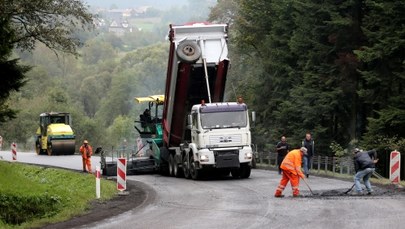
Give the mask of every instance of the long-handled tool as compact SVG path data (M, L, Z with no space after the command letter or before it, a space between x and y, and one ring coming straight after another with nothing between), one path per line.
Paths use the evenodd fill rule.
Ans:
M305 178L302 178L302 179L308 188L311 194L314 195L313 191L312 190L307 182Z
M344 194L348 194L351 190L352 192L353 187L354 189L355 184L353 184L351 188L344 192Z

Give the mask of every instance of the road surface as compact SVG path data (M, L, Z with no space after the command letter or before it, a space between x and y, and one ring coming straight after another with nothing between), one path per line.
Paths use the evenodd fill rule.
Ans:
M403 191L398 193L375 187L376 195L359 197L349 196L312 196L302 181L300 185L301 193L306 197L302 198L293 198L289 184L284 193L287 197L279 199L272 197L280 179L276 171L252 170L251 178L239 180L230 178L196 181L162 176L153 174L129 176L127 180L135 180L150 186L151 193L145 203L139 207L115 217L99 222L83 226L80 228L219 228L223 229L234 228L333 228L339 229L350 228L404 228L405 222L405 196ZM81 160L78 155L70 156L38 156L33 153L21 153L17 159L22 162L45 164L50 164L61 167L81 170ZM311 176L308 182L315 194L327 193L331 190L341 193L351 187L352 182L319 177ZM11 152L0 152L0 156L7 160L11 160ZM93 165L98 164L97 157L93 157Z

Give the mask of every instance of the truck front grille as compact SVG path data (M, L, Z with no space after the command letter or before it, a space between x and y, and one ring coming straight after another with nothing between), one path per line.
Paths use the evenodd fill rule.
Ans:
M242 142L242 138L241 135L213 135L209 137L209 139L210 145L221 144L228 143L235 144L239 144Z

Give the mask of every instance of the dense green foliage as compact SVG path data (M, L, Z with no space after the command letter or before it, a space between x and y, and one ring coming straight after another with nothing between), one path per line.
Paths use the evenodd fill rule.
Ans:
M255 143L259 144L259 149L272 150L282 134L286 135L291 145L297 147L307 131L312 132L316 142L316 153L333 154L329 146L349 148L355 145L381 150L404 149L404 86L405 32L403 28L405 3L398 1L364 0L348 1L306 1L220 0L211 10L209 21L230 23L230 57L232 64L228 77L226 97L230 100L241 94L252 110L256 111L259 119L253 134ZM79 59L59 52L57 56L43 45L36 46L32 53L17 53L25 65L36 66L27 73L26 84L20 92L16 93L4 104L20 111L16 119L3 124L1 128L6 140L24 143L29 147L33 145L32 138L39 114L46 111L67 111L73 114L73 126L79 141L86 137L95 145L110 146L120 144L125 138L132 142L135 137L133 122L144 108L133 103L133 97L163 93L168 44L163 41L169 23L183 23L189 21L204 21L200 5L195 5L191 5L163 11L151 9L141 18L132 18L131 22L140 25L146 25L148 14L152 23L144 30L117 36L104 30L99 30L94 33L78 33L85 45L77 50L81 55ZM12 47L2 46L2 50L10 51ZM16 34L5 34L10 38ZM24 77L19 82L24 84Z
M293 147L297 147L307 131L312 132L316 142L316 152L323 154L333 154L328 147L333 143L348 147L352 141L358 143L367 148L375 148L381 150L405 149L404 140L405 111L404 100L405 32L403 28L405 21L404 11L405 3L401 1L359 0L353 1L302 1L222 0L211 13L210 19L219 21L224 20L231 23L232 42L236 49L231 57L233 61L233 69L229 80L237 94L244 95L251 109L256 110L260 118L255 130L255 140L261 146L271 150L282 135L286 135Z
M0 103L0 123L16 117L16 110L11 108L12 106L7 103L7 99L12 91L18 91L25 83L25 74L30 68L19 63L17 58L11 59L11 53L14 48L26 51L34 50L38 41L53 50L59 50L68 53L77 54L76 49L81 44L80 39L71 35L80 27L86 30L92 26L93 16L87 10L83 3L79 0L46 1L38 0L22 0L18 1L2 0L0 2Z
M0 161L0 228L13 225L19 225L23 228L38 226L47 222L51 222L65 220L84 211L88 206L89 202L95 198L95 179L93 175L85 174L80 174L65 170L25 165L14 163ZM115 183L105 180L101 180L101 184L102 190L101 195L102 201L115 195L116 191Z
M4 194L0 193L0 206L2 210L0 217L1 221L7 224L14 225L18 225L36 218L51 217L58 213L61 208L59 200L57 196L50 196L46 193L34 195L26 195Z
M70 112L73 116L73 127L79 143L87 137L93 146L111 147L117 145L125 139L135 139L134 121L145 107L141 105L135 105L134 96L145 96L155 94L162 94L165 81L165 71L167 55L167 48L162 42L154 45L143 47L127 53L116 50L107 51L99 61L87 61L84 57L77 59L61 54L57 57L49 50L42 46L33 51L31 56L26 54L21 57L24 62L38 64L27 75L27 84L19 93L15 93L9 100L15 110L23 107L16 118L2 125L2 129L5 133L3 137L17 142L29 149L33 147L33 137L38 126L39 114L43 112L54 111ZM98 41L94 50L101 53L104 48L109 47L109 43L105 41ZM83 50L91 48L97 37L87 41ZM20 131L15 131L16 127Z
M168 45L164 39L167 33L169 23L179 24L188 21L204 21L208 10L207 6L200 2L196 4L178 7L165 11L150 9L141 17L130 18L131 24L138 28L143 28L149 21L154 23L144 29L118 34L110 32L105 28L98 28L91 32L85 32L75 31L74 37L80 38L84 46L76 46L77 56L69 55L69 50L59 50L46 44L36 43L35 49L28 52L17 50L14 54L19 57L22 63L34 67L22 78L25 85L19 91L12 94L6 102L11 110L17 110L18 114L15 118L6 122L0 122L0 134L4 138L6 146L13 142L17 142L19 149L33 149L35 132L38 127L40 113L52 111L69 112L73 115L73 129L77 137L77 148L83 139L87 138L94 147L102 146L108 149L120 145L126 138L130 145L135 143L136 133L134 127L134 121L145 108L143 104L135 104L134 97L165 93L164 89L168 51ZM153 12L152 18L146 17Z

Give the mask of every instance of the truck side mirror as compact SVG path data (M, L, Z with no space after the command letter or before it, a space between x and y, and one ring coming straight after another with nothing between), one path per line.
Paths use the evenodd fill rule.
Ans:
M191 131L192 127L192 115L191 114L187 116L187 129L190 129Z
M251 116L252 114L252 125L254 128L256 120L256 115L255 111L252 111Z

